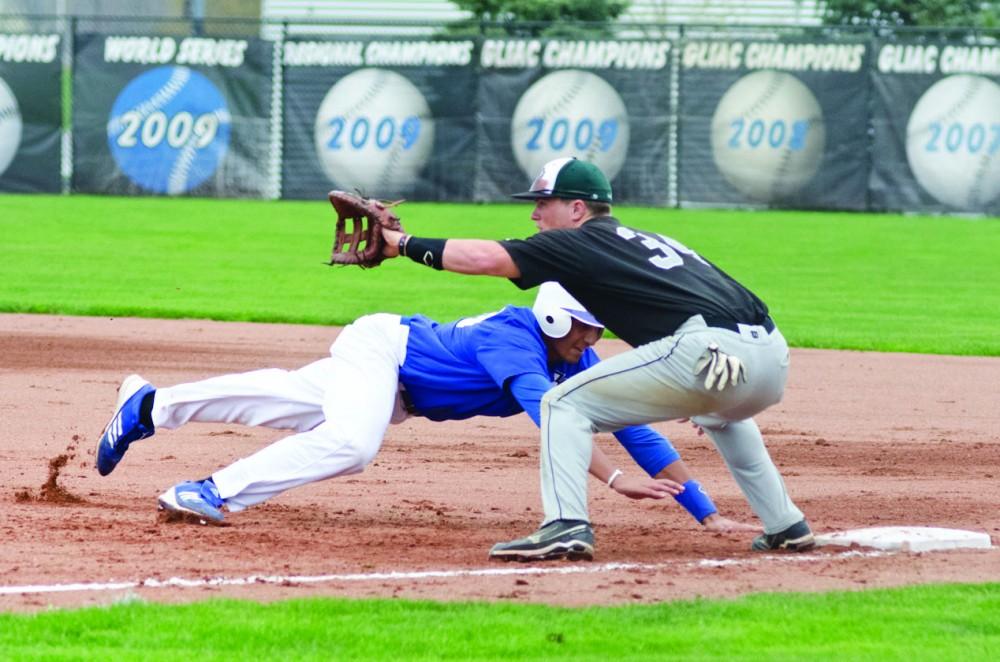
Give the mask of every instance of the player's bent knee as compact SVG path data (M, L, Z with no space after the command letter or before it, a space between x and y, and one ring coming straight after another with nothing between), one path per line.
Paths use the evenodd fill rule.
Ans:
M591 413L581 408L571 398L554 392L556 388L546 393L542 401L541 409L543 417L548 416L549 420L558 419L560 425L566 425L573 428L586 427L596 431Z
M541 400L541 405L544 407L551 407L554 402L558 401L559 397L556 392L560 390L558 386L557 386L544 393L544 394Z
M548 390L543 396L541 401L543 405L552 406L568 406L567 397L573 392L566 388L567 383L563 382Z
M376 456L380 448L380 445L372 447L367 446L359 449L357 454L358 462L362 467L366 466L372 462Z
M350 462L353 472L359 472L372 462L380 449L381 445L381 440L375 443L358 440L353 440L342 446L341 453L346 461Z
M333 476L358 473L371 463L380 449L382 442L382 437L349 434L326 421L313 431L304 436L303 443L307 445L299 449L305 458L311 457L312 464L316 471L328 478Z

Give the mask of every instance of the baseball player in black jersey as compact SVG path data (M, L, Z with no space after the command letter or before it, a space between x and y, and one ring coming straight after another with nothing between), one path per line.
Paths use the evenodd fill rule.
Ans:
M593 537L587 509L587 478L594 432L616 431L628 425L689 418L710 436L765 530L753 540L752 549L800 551L814 547L814 536L802 513L791 500L752 417L782 399L789 363L788 346L759 298L706 259L670 237L625 226L611 215L612 188L597 166L571 157L548 162L527 192L513 195L536 202L531 217L540 232L525 240L428 239L385 230L387 258L402 255L432 267L461 273L502 276L524 290L550 280L557 281L633 349L596 365L547 392L541 406L541 480L545 518L540 529L528 537L493 546L489 557L509 560L592 559Z

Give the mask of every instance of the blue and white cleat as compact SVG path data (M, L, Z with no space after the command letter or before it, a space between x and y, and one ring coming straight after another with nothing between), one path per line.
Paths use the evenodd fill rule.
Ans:
M116 413L107 425L98 443L96 453L96 467L101 476L105 476L111 473L122 459L129 446L132 442L152 436L155 431L152 425L144 425L140 419L141 404L146 395L155 392L154 386L134 373L125 378L119 388Z
M221 509L224 504L217 487L211 480L183 482L172 487L158 497L159 509L171 513L179 514L187 519L194 519L203 524L208 522L219 524L223 522L224 515Z

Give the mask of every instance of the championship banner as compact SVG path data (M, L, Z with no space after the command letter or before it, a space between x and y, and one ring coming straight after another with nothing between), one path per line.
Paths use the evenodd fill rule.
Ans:
M480 116L478 151L481 156L475 196L476 200L509 200L510 193L525 190L547 161L560 157L575 156L598 165L611 181L616 202L663 204L668 201L668 168L670 101L670 41L643 41L639 40L589 41L485 39L480 56L479 110Z
M900 210L1000 214L1000 47L963 42L959 44L893 42L876 43L877 57L874 77L875 91L873 102L874 152L877 156L872 174L872 208L878 210Z
M259 40L159 37L100 34L77 34L75 41L76 60L73 89L74 171L73 186L76 191L128 195L142 194L223 197L265 197L268 189L268 151L270 139L270 77L274 44Z
M822 43L732 40L728 41L686 41L680 47L680 105L678 159L678 195L681 205L762 205L778 207L845 209L865 209L869 166L867 108L869 88L866 65L867 46L863 43Z
M474 40L401 40L297 39L284 42L282 60L284 73L282 198L322 199L330 189L359 191L368 196L417 200L470 200L476 167Z
M59 192L61 188L61 36L57 34L16 34L0 33L0 191L13 192Z

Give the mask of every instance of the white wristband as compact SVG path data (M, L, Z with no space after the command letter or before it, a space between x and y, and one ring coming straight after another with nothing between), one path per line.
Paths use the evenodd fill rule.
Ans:
M619 476L623 475L623 471L620 469L616 469L611 475L607 481L608 488L613 488L613 483Z

